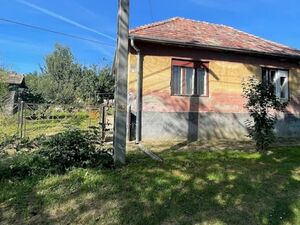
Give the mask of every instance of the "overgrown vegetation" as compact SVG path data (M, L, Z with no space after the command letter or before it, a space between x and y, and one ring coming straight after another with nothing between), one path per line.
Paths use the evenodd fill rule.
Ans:
M101 146L97 145L97 138L93 132L84 131L74 128L70 128L61 133L48 137L43 137L35 140L36 142L31 151L31 145L34 143L28 139L21 142L17 148L17 154L0 158L0 180L7 179L24 179L29 176L50 174L55 173L63 173L72 168L113 168L113 161L111 155L106 152Z
M113 164L111 156L97 148L95 141L99 138L94 136L94 134L88 131L84 132L77 129L69 129L64 132L57 134L53 136L43 143L43 146L40 152L43 156L47 158L49 162L51 167L56 168L60 171L65 171L70 168L75 167L80 167L84 168L89 167L111 167Z
M276 96L275 92L274 85L270 84L266 82L260 81L255 77L250 77L248 81L243 84L243 95L247 100L245 106L249 112L250 116L253 120L247 120L246 124L249 130L249 136L255 141L257 150L260 151L264 151L275 141L274 128L275 124L277 120L276 112L283 112L288 103L282 101Z
M8 87L6 83L5 82L7 75L6 71L4 69L0 68L0 113L3 108L5 103L8 92Z
M23 96L23 100L27 102L36 103L74 104L83 102L94 103L100 101L103 96L98 93L108 93L105 95L113 95L114 89L114 78L111 74L109 66L100 69L96 66L84 66L77 62L76 61L70 49L56 43L54 51L45 58L45 64L40 73L34 72L26 75L26 83L28 88Z
M2 159L0 159L1 163L0 164L0 180L8 179L9 180L19 179L23 179L36 175L44 175L49 172L50 173L51 168L49 164L49 162L46 157L44 157L36 152L32 153L22 152L20 152L15 155L10 157L6 157Z

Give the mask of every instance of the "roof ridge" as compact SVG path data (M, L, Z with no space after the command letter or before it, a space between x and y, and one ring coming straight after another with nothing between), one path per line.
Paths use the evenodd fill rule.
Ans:
M181 17L174 17L164 20L148 24L140 26L130 30L130 32L134 32L146 29L152 27L158 26L166 23L171 22L175 20L181 19L185 19Z
M226 25L215 23L210 22L202 20L200 21L201 20L197 20L189 18L178 17L178 19L180 19L194 22L199 23L205 23L211 25L224 26L228 26Z

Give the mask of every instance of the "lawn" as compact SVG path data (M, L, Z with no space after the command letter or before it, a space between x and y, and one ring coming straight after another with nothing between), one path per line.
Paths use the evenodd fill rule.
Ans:
M80 169L74 169L63 175L54 175L43 177L37 176L16 181L3 180L0 184L0 224L109 224L140 225L163 224L201 224L205 225L242 224L300 224L300 148L296 147L272 149L268 154L250 153L232 150L214 151L197 151L191 148L186 150L166 149L158 154L164 159L163 163L155 162L140 152L132 150L128 155L128 165L123 168L112 170Z

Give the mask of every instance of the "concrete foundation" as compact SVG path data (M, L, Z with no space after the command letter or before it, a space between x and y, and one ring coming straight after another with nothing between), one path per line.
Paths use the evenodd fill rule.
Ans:
M247 139L247 130L245 125L245 121L250 118L247 113L217 113L179 112L143 112L142 117L142 141L153 140L165 141L176 140L182 140L193 141L207 139L234 139L236 140ZM279 137L291 138L292 137L300 137L300 118L293 115L286 115L279 119L276 125L276 132Z

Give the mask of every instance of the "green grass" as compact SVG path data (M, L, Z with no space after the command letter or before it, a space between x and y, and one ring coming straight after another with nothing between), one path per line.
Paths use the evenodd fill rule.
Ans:
M0 144L5 138L10 137L11 137L17 134L18 126L18 119L17 115L11 116L1 115L0 113Z
M195 151L191 149L183 151L173 150L166 150L159 153L165 162L161 163L153 161L138 151L131 151L128 156L128 165L122 169L110 170L75 169L64 175L55 175L44 177L37 176L17 181L1 181L0 186L0 224L116 224L144 225L159 224L212 224L216 225L231 224L300 224L300 147L287 148L273 149L271 154L266 155L228 150L224 151Z
M42 135L46 135L47 136L52 135L58 133L62 131L67 127L72 126L77 127L83 130L87 130L89 126L98 126L99 122L99 118L95 117L95 115L91 116L86 112L78 112L76 113L59 113L53 114L54 118L50 119L45 119L33 120L27 119L25 122L25 136L31 139L36 138ZM8 116L0 115L0 143L6 140L6 139L15 135L18 136L18 114L12 116Z

